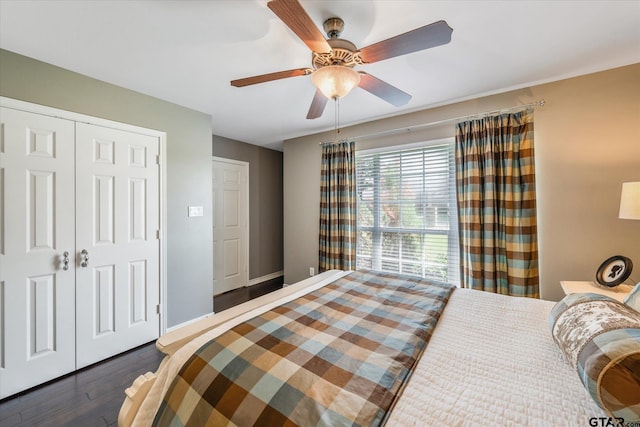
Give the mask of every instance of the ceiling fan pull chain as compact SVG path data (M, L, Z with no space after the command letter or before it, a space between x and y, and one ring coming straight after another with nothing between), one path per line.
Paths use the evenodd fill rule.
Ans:
M340 106L340 100L337 96L335 101L336 105L335 113L336 115L335 121L336 125L336 141L337 141L340 129L340 122L339 124L340 116L339 112Z

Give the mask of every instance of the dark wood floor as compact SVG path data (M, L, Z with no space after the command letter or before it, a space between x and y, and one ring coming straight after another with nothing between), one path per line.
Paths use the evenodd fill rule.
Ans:
M257 284L249 287L245 287L214 296L214 311L219 312L241 303L263 295L283 287L283 277L279 277L274 279Z
M128 387L139 374L156 370L163 356L155 347L155 343L150 343L105 361L0 402L0 427L17 426L116 426L118 411L124 400L124 389Z
M117 425L117 416L124 399L124 390L140 375L148 371L155 371L163 357L152 342L79 371L4 400L0 401L0 427L22 426L26 427L45 426L57 426L100 427ZM282 287L282 277L267 282L214 296L215 311L219 312Z

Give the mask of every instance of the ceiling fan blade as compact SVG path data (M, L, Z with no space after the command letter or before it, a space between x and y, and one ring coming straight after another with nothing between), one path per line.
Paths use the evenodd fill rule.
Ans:
M324 110L329 99L325 97L320 90L316 90L314 97L307 115L306 119L315 119L322 116Z
M361 76L359 87L386 101L395 106L401 106L407 104L412 97L411 95L365 72L359 72Z
M299 68L301 69L296 69L277 72L260 75L241 79L233 80L230 82L232 86L238 87L242 87L255 84L292 77L306 75L311 74L312 70L308 68Z
M267 6L314 52L321 53L330 53L332 49L327 42L323 34L314 23L297 0L273 0L268 2Z
M364 63L371 63L410 53L438 46L449 43L451 39L451 35L453 30L445 21L441 20L399 35L368 46L360 50L360 56Z

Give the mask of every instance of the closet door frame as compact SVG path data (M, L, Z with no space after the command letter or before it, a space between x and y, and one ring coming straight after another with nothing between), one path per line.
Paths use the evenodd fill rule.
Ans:
M166 132L141 127L64 110L14 99L0 96L0 106L33 113L79 122L157 137L160 143L158 164L160 176L159 181L160 189L159 193L160 203L159 238L160 254L159 258L160 302L159 312L160 316L159 334L163 336L167 328L167 307L166 298L167 294L166 283L166 241L166 220L167 216L166 197Z

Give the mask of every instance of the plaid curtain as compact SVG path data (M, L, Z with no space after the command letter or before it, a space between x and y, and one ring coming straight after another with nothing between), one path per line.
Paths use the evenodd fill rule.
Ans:
M455 145L457 197L459 216L461 286L514 296L539 297L539 286L534 153L533 139L534 129L532 111L523 111L515 113L498 115L456 124L456 141Z
M334 269L351 270L355 269L356 244L356 210L355 141L322 145L322 152L320 202L319 264L319 272Z

